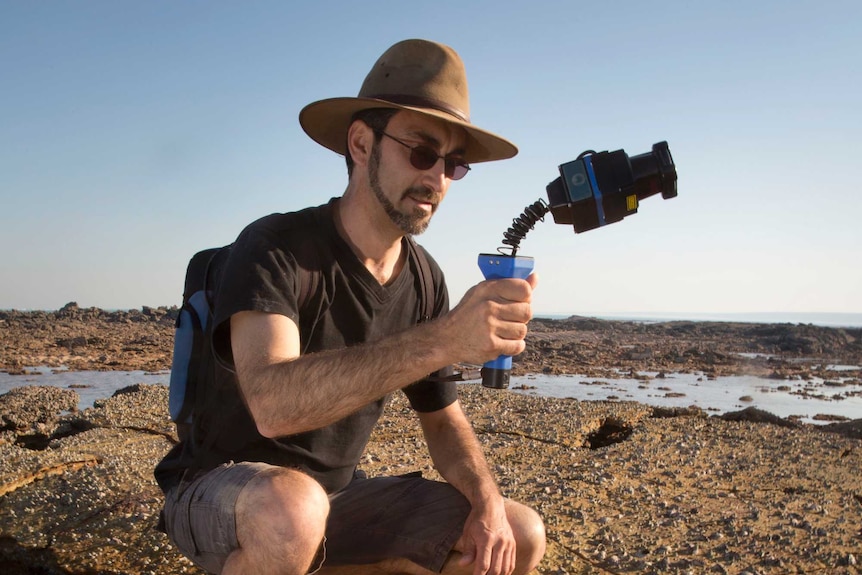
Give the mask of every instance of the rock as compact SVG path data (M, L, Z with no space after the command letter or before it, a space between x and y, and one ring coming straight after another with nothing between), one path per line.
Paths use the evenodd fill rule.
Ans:
M843 436L849 438L862 440L862 418L849 421L829 424L823 426L821 430L828 432L835 433Z
M48 386L25 386L16 388L0 396L0 429L13 430L18 432L33 431L38 431L42 433L53 430L57 423L62 412L71 412L76 411L79 400L78 394L71 390Z
M831 421L835 422L848 421L851 419L847 417L839 415L827 414L822 414L818 413L811 418L816 421Z
M651 416L655 418L686 417L706 417L705 413L701 408L696 406L682 407L673 407L653 406Z
M781 418L773 414L754 407L749 407L739 411L726 413L718 417L726 421L744 421L756 423L768 423L784 427L799 427L798 423Z

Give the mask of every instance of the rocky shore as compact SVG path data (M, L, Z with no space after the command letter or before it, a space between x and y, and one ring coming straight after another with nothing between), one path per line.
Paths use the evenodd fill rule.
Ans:
M536 319L531 321L526 351L515 359L513 373L581 374L591 376L619 377L621 373L633 371L674 372L702 372L705 377L745 374L781 379L829 378L833 375L825 369L829 363L862 365L862 328L832 328L801 324L763 324L679 321L656 323L599 320L591 318L572 317L564 320ZM22 373L31 366L66 367L73 370L133 370L156 371L170 369L174 325L179 312L176 307L144 307L140 310L105 311L98 308L81 308L73 301L56 311L30 311L0 310L0 370L12 373ZM859 379L860 370L844 374Z
M709 417L700 410L669 410L628 402L589 402L538 398L464 384L460 396L506 495L534 506L546 520L550 549L537 572L544 575L626 573L821 573L862 574L862 420L818 426L803 425L754 410ZM152 478L152 467L177 439L167 415L167 389L162 386L135 385L78 413L75 391L48 387L18 388L0 397L0 567L3 574L148 574L201 573L175 551L156 527L161 495ZM823 370L828 363L862 365L862 330L819 328L814 326L692 323L643 324L574 318L559 321L533 320L527 350L515 363L520 373L578 373L599 376L636 372L701 372L705 378L744 372L788 380L831 375ZM161 308L114 312L68 305L56 312L0 312L0 369L15 374L37 365L106 370L160 370L169 367L175 309ZM405 399L397 393L371 440L361 466L371 475L421 470L427 477L437 477ZM858 369L843 376L859 379Z
M144 307L140 310L105 311L98 308L81 308L73 301L56 311L34 311L0 310L0 370L24 375L27 367L39 366L56 367L65 366L72 370L134 370L155 371L169 369L173 348L173 330L179 312L176 307Z

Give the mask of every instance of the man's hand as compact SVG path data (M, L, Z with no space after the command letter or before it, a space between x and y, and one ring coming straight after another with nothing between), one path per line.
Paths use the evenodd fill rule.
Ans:
M458 563L462 566L474 564L473 575L510 575L514 571L516 559L516 544L512 530L508 521L502 497L497 497L493 504L479 507L474 506L466 521L463 533L455 548L461 551L462 556Z
M537 284L537 277L533 274L526 279L500 279L481 282L469 290L455 308L444 319L454 324L449 331L452 335L449 341L459 357L455 361L480 364L494 359L501 355L516 356L525 349L524 339L527 333L527 324L532 317L531 301L532 293Z

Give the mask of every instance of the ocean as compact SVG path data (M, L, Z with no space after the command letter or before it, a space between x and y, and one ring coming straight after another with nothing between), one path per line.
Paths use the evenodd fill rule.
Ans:
M535 313L535 317L553 319L563 319L573 316L578 316L620 321L631 321L653 323L671 321L739 322L744 323L776 323L809 324L826 327L839 327L862 328L862 313L814 312L760 312L738 313L690 312L573 312L571 313Z

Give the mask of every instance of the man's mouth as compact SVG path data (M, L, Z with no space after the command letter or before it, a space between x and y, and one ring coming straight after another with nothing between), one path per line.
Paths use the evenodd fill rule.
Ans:
M427 200L411 197L410 199L414 201L418 206L429 211L433 211L437 205Z
M436 199L434 194L430 192L408 190L403 197L410 200L425 211L433 213L436 209L439 202Z

